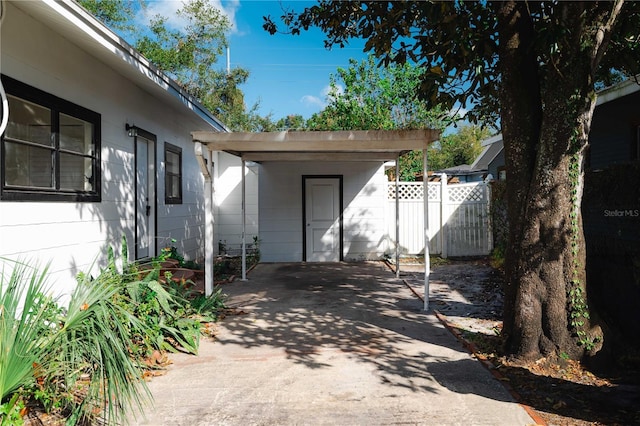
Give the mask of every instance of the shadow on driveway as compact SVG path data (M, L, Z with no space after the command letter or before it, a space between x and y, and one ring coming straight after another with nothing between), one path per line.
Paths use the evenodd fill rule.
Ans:
M422 304L405 285L380 263L297 264L258 264L246 282L237 281L222 287L228 296L227 305L245 313L226 317L220 324L215 343L203 342L199 357L178 356L171 372L150 382L158 410L147 418L148 424L448 424L524 425L534 423L504 389L431 314L422 311Z

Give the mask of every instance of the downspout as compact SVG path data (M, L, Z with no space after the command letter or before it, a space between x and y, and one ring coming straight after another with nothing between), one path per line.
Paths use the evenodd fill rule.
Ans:
M206 158L203 153L208 152L201 142L195 142L194 148L197 161L204 177L205 225L205 296L213 295L214 279L214 225L213 202L213 179L208 167Z

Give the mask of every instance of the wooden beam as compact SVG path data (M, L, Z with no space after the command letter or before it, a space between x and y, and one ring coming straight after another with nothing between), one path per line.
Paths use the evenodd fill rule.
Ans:
M421 129L423 130L357 131L317 132L275 132L253 133L242 132L234 133L227 133L204 131L191 132L194 142L201 142L207 144L209 150L216 151L257 152L393 152L426 149L428 145L439 138L439 132L431 129Z
M244 152L240 155L243 160L248 161L260 162L267 161L342 161L346 162L369 161L389 161L397 157L398 153L358 152L268 152Z

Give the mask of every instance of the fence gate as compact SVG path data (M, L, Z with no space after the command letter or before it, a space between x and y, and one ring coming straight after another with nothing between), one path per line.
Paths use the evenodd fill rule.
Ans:
M489 254L492 248L492 242L489 216L490 186L484 182L463 183L447 185L447 180L444 175L441 182L428 182L428 216L430 245L429 250L431 254L439 254L444 257L453 256L477 256ZM400 228L399 241L401 254L424 254L423 217L423 182L400 182L398 190L399 194L399 221ZM390 182L388 188L388 216L390 220L388 226L388 235L395 235L395 182Z

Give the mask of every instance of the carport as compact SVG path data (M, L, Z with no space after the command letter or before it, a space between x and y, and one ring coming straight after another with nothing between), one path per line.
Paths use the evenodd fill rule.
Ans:
M246 235L245 170L247 162L263 163L268 162L377 162L396 161L396 216L395 255L396 265L399 265L399 246L398 237L399 231L398 202L399 158L407 152L415 150L422 151L424 160L423 173L423 191L427 195L427 146L439 139L439 132L431 129L415 130L338 131L308 132L292 131L251 133L241 132L227 133L204 131L192 132L196 155L205 179L205 265L213 265L215 241L214 230L213 190L214 186L212 168L211 153L218 151L235 155L241 159L242 171L242 280L246 279ZM429 277L428 196L424 196L425 284L425 295L428 295ZM207 267L205 274L205 294L212 294L214 280L212 267ZM425 297L424 309L428 310L428 297ZM395 272L399 277L399 266ZM340 221L343 214L340 210Z

